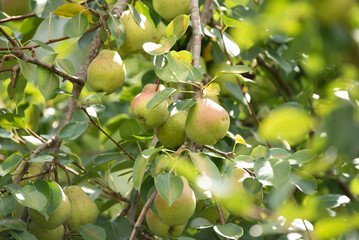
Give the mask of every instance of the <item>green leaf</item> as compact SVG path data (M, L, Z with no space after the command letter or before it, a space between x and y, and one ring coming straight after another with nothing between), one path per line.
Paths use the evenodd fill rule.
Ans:
M16 201L13 196L9 195L7 195L0 198L0 215L5 216L9 214L15 209L16 205Z
M56 91L59 87L59 81L58 76L54 73L46 69L39 66L37 68L37 79L36 77L38 88L39 86L40 91L44 97L46 101L50 100L56 97Z
M236 75L249 72L252 72L252 69L249 67L245 65L233 65L235 66L230 66L223 70L216 73L216 77L224 75L232 74Z
M132 16L137 24L139 26L143 29L145 29L145 24L144 22L145 20L137 10L137 9L132 6L133 5L128 5Z
M190 152L190 156L193 163L194 164L201 174L201 175L206 176L214 180L215 181L219 181L221 177L220 174L220 173L217 167L210 158L203 153L198 153Z
M34 184L37 190L45 196L47 200L47 205L39 212L47 219L54 212L59 208L62 202L63 196L64 194L61 187L55 182L49 182L42 180L36 180Z
M226 238L233 239L237 239L241 237L243 235L244 231L241 227L233 223L227 223L224 225L216 225L213 227L217 234Z
M21 128L25 129L26 127L25 121L24 118L23 118L18 115L13 114L9 113L4 113L6 114L0 114L0 126L5 127L3 128L10 127Z
M59 7L63 4L63 1L55 0L31 0L31 7L33 11L38 17L43 18L48 18L52 12L53 12Z
M100 226L105 229L107 237L107 239L126 240L130 238L132 227L130 223L126 217L120 216L114 220L106 221L99 223Z
M26 231L26 223L20 219L14 218L5 218L7 219L0 220L0 226L8 228L19 231Z
M291 72L293 68L290 63L289 63L282 58L276 51L269 49L266 51L266 55L277 64L287 73L289 73Z
M6 158L2 164L1 163L0 170L0 176L4 176L16 168L16 166L20 163L24 156L18 153L13 153L13 154Z
M161 39L159 44L151 42L146 42L148 43L143 44L143 48L148 54L153 55L160 55L169 52L169 51L174 45L177 39L176 36L172 35L171 36L165 37Z
M189 21L190 17L189 15L183 15L183 14L178 16L169 23L166 29L166 36L168 37L172 35L176 35L176 39L180 39L185 33L186 32L189 25Z
M224 32L223 35L223 43L226 48L226 50L231 57L237 57L240 53L240 49L237 44L231 37L228 33Z
M191 228L202 229L208 228L213 226L213 224L206 219L204 218L196 218L191 221L190 226Z
M21 60L18 61L20 66L21 72L27 81L31 82L35 79L35 75L34 68L30 63L25 62Z
M319 206L324 209L340 207L338 206L342 205L349 204L350 200L346 195L334 194L328 194L326 195L320 196L316 198L319 202Z
M88 224L80 226L79 234L86 240L105 240L106 238L106 234L105 230L101 227L93 224L94 223L88 223Z
M291 154L287 151L285 149L279 148L273 148L269 149L270 153L270 157L273 158L287 159Z
M76 70L74 66L70 60L66 58L62 58L64 59L58 59L56 60L60 67L67 73L71 75L75 75L76 74Z
M53 160L53 156L47 155L39 155L41 156L37 156L28 160L30 162L51 162Z
M194 99L177 100L172 103L171 104L168 109L169 109L170 112L174 111L178 112L183 111L185 111L191 108L197 101L197 100L193 98Z
M124 26L119 19L110 14L110 17L108 23L109 30L115 39L117 43L117 47L119 47L124 43L126 35Z
M67 142L69 142L77 138L83 134L86 130L88 126L88 122L72 122L68 124L61 130L60 135L60 137Z
M171 174L165 173L156 176L155 181L155 185L158 192L161 196L162 198L168 202L169 206L171 206L173 202L181 197L183 190L183 182L180 176L176 176Z
M14 88L12 88L12 82L9 82L7 90L8 94L8 95L16 104L16 105L20 103L24 97L25 95L25 88L27 84L27 82L24 76L22 75L20 75L17 80Z
M225 14L222 14L220 15L226 25L230 27L243 27L243 21L242 21L237 18L231 17Z
M74 38L80 36L84 34L88 27L89 21L87 16L81 13L75 16L66 23L64 31L64 34L70 37L70 38Z
M288 180L291 171L291 167L289 161L276 158L272 158L267 160L263 158L259 158L261 159L256 160L254 167L255 173L260 182L264 185L271 185L276 187L280 187L284 182Z
M147 165L152 159L156 157L157 153L161 151L163 148L163 146L159 148L149 149L144 150L136 159L133 169L133 184L136 190L140 191L141 186Z
M247 193L252 195L258 193L262 188L262 184L257 180L259 179L255 178L247 177L249 178L245 178L243 182L243 186L245 190Z
M286 159L293 165L300 164L302 164L308 162L312 160L316 157L316 155L313 150L309 149L303 149L305 150L301 150L294 153Z
M140 136L144 135L144 132L135 119L127 119L122 122L119 128L120 135L123 141L124 140L135 140L137 139L136 136ZM130 139L133 137L134 137L134 139Z
M87 111L89 115L95 118L97 118L101 116L105 111L106 110L104 105L99 104L95 104L93 105L92 105L86 108L86 112Z
M20 188L18 184L13 183L5 186L13 195L18 202L22 205L26 207L32 208L38 211L40 211L46 206L47 202L47 198L32 185L25 185L24 187Z
M22 232L14 231L10 231L12 236L17 240L37 240L36 236L31 233L27 231L20 231Z
M99 101L101 101L102 97L107 94L103 92L99 92L101 93L98 93L91 95L90 96L85 98L85 100L96 99Z
M268 148L264 146L259 146L255 147L252 151L250 156L255 160L258 160L260 158L268 159L270 156L270 152Z
M167 99L175 93L177 92L177 90L173 88L166 88L162 91L157 93L156 94L147 104L146 107L149 111L150 110L155 107L162 103L163 101L167 101Z
M232 95L239 100L245 105L247 106L248 103L247 102L243 94L243 93L242 89L238 85L231 82L225 81L224 84L225 86Z
M94 166L96 166L105 163L115 160L123 159L123 156L119 152L112 150L101 153L95 157L97 158L94 159Z
M289 178L298 189L304 193L310 195L317 193L317 183L314 181L310 181L312 180L305 179L295 174L291 174Z
M50 46L41 41L37 40L32 40L34 39L30 40L36 43L42 47L44 49L48 51L56 53L55 52L55 50Z

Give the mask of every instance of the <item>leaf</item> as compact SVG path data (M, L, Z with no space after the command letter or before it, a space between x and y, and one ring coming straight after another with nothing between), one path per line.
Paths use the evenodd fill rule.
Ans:
M145 29L145 20L146 20L144 15L140 16L142 15L137 11L138 10L131 5L128 5L132 16L137 24L139 26L143 29Z
M105 92L101 92L99 93L98 93L91 95L90 96L85 98L85 100L96 99L99 101L101 101L102 97L107 94Z
M252 69L249 67L245 65L233 65L235 66L230 66L223 70L216 73L216 77L229 74L233 74L236 75L249 72L252 72Z
M21 72L26 79L27 81L32 82L35 78L35 74L33 66L29 63L25 62L21 60L18 61L20 66Z
M88 126L88 122L72 122L65 125L65 127L61 130L60 135L60 137L67 142L69 142L77 138L83 134L86 130Z
M183 111L185 111L191 108L197 101L197 100L193 98L194 99L178 100L174 101L168 108L172 115L173 115L178 112Z
M76 70L74 66L70 60L66 58L62 58L64 59L58 59L56 60L60 67L67 73L71 75L75 75L76 74Z
M49 182L42 180L36 180L34 184L37 190L45 196L47 200L47 204L45 208L43 208L40 212L46 219L60 207L64 194L62 188L55 182Z
M7 219L0 220L0 226L7 228L13 229L19 231L26 231L26 223L20 219L16 218L5 218Z
M38 17L43 18L48 18L52 12L53 12L59 7L63 4L63 1L55 0L31 0L31 7L33 11Z
M35 42L36 43L42 47L44 49L51 52L55 52L55 50L50 46L41 41L32 39L31 41Z
M223 35L223 43L226 49L226 50L231 57L237 57L240 53L240 49L237 44L231 37L228 33L224 32Z
M115 160L121 159L124 157L119 152L112 150L104 152L100 153L102 154L97 155L95 159L94 160L94 166L96 166L105 163Z
M177 39L176 36L172 35L171 36L165 37L161 39L159 44L151 42L146 42L148 43L143 44L143 48L148 54L153 55L160 55L168 52L174 45Z
M243 182L243 186L246 192L249 194L253 195L257 193L262 189L262 184L257 180L259 179L255 178L247 177L249 178L245 178Z
M265 51L266 55L282 68L286 73L290 73L291 72L293 68L291 64L284 60L276 51L269 49Z
M242 21L237 18L231 17L225 14L222 14L220 15L226 25L230 27L243 27L243 21Z
M53 156L47 155L39 155L41 156L37 156L28 160L30 162L51 162L53 160Z
M39 66L37 68L37 84L39 88L41 93L44 97L46 101L50 100L56 97L56 91L59 87L59 81L58 76L54 73L46 69Z
M105 111L106 110L104 105L99 104L95 104L93 105L92 105L86 108L86 112L87 111L89 115L95 118L97 118L101 116Z
M105 240L106 238L106 233L104 229L103 228L92 223L88 223L88 224L80 226L79 232L82 237L86 240Z
M273 157L283 159L287 159L291 154L287 151L285 149L279 148L273 148L269 149L270 153L270 157L273 158Z
M196 218L191 221L190 226L191 228L202 229L208 228L213 226L213 224L206 219L204 218Z
M317 197L317 200L319 200L319 204L320 208L326 209L331 208L335 208L340 206L341 205L349 204L350 200L347 196L338 194L326 194L328 195L324 195Z
M10 127L21 128L25 129L26 127L25 121L24 118L23 118L18 115L13 114L9 113L4 113L6 114L0 114L0 126L4 127Z
M276 158L272 158L267 160L263 158L259 158L255 163L254 167L255 173L260 182L264 185L271 185L277 187L277 188L286 181L288 180L291 171L291 167L289 161Z
M144 132L138 124L136 120L134 119L127 119L122 122L119 128L120 135L123 141L124 140L131 140L131 137L144 135Z
M162 198L168 202L169 206L171 206L173 202L181 197L183 190L183 182L181 178L181 177L166 173L164 173L157 176L156 175L155 181L155 185L158 192L161 196Z
M7 90L9 98L10 97L12 97L12 100L16 103L14 104L18 104L21 102L25 95L25 88L27 84L27 81L23 75L20 75L17 80L14 88L12 88L12 82L9 82Z
M27 231L20 231L22 232L16 231L10 231L12 236L17 240L37 240L36 236L31 233Z
M245 105L247 106L248 103L247 102L243 94L242 90L238 85L231 82L225 81L224 84L225 86L232 95L239 100Z
M87 29L89 22L88 17L83 14L79 14L75 16L66 23L64 30L64 34L70 37L70 38L74 38L83 35Z
M124 26L119 19L110 14L110 17L108 23L109 30L115 39L117 43L117 47L119 47L124 43L126 35Z
M61 17L68 18L72 18L77 15L81 13L86 15L91 23L93 22L92 19L92 15L90 11L85 9L85 7L77 3L66 3L64 4L56 9L56 10L52 13Z
M312 180L305 179L295 174L291 174L289 178L298 189L304 193L310 195L317 193L317 183L314 181L310 181Z
M9 195L7 195L0 198L0 215L5 216L9 214L15 209L16 205L16 201L13 196Z
M4 176L10 172L15 169L16 166L20 163L24 156L18 153L13 153L13 154L6 158L2 164L1 163L0 172L0 176Z
M146 108L148 110L150 110L162 103L164 101L165 101L171 96L175 93L177 92L177 90L173 88L165 88L163 91L156 93L156 95L147 103Z
M308 162L312 160L316 157L316 155L313 150L309 149L303 149L305 150L301 150L294 153L286 159L293 165L300 164L302 164Z
M241 237L243 235L244 231L241 227L233 223L227 223L224 225L216 225L213 227L216 233L226 238L233 239L237 239Z
M236 134L235 137L235 142L238 143L245 145L247 145L246 141L244 139L240 134Z
M140 191L141 186L142 182L148 162L152 160L157 154L159 152L163 149L163 146L159 148L149 149L144 150L136 159L133 169L133 184L136 190Z
M40 211L46 206L47 202L47 200L45 196L41 193L32 185L25 185L24 187L20 188L18 184L13 183L5 186L13 195L18 202L22 205L26 207L32 208L38 211Z
M253 157L254 160L258 160L260 158L268 159L270 156L270 152L268 148L264 146L258 146L256 147L252 150L252 151L250 156Z
M166 29L166 36L168 37L172 35L176 35L176 39L180 39L185 33L186 32L189 25L189 19L190 19L189 15L185 15L183 14L178 16L169 23Z
M106 231L107 238L106 239L110 240L114 239L119 240L126 240L130 238L132 226L126 217L121 216L113 220L101 222L99 225Z
M200 175L206 176L216 181L219 181L220 177L220 173L216 165L211 161L209 157L202 153L198 153L190 152L190 156L193 163L199 171L202 174Z
M219 87L218 83L213 83L209 84L206 88L205 86L204 91L205 96L218 96L220 92L220 85Z

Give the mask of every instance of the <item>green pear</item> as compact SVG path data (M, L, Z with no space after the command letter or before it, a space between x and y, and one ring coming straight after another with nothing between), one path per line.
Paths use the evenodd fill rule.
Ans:
M54 229L49 230L44 228L40 225L32 221L29 225L28 228L30 233L34 234L39 240L63 240L65 233L65 229L63 225L61 225Z
M30 166L26 173L23 177L24 178L35 176L39 174L44 171L44 162L32 162ZM25 162L22 162L14 172L12 178L14 182L22 171L24 166L25 166ZM21 180L19 183L20 186L24 186L30 181L38 179L36 178L32 178L34 179L29 179Z
M185 124L187 116L187 112L186 111L182 111L168 117L167 121L161 125L155 128L155 133L160 143L164 145L167 148L171 149L175 149L181 146L184 142L186 137L185 132Z
M2 10L3 11L9 15L12 16L17 16L26 14L31 12L30 0L2 0L1 4Z
M93 199L92 199L84 192L80 186L69 186L63 189L70 202L71 206L71 213L69 218L67 222L69 229L73 232L78 232L80 227L81 226L90 223L95 223L99 215L99 211L96 204Z
M93 90L97 92L105 92L108 94L110 94L117 90L124 83L126 76L126 70L122 60L120 56L116 51L108 50L102 50L89 66L87 74L87 81L90 85Z
M180 236L185 228L187 224L187 223L180 225L169 225L163 222L159 216L154 213L151 209L149 209L146 215L146 221L148 226L152 233L156 235L161 238L176 238Z
M172 20L176 17L182 14L188 14L190 9L190 0L153 0L152 2L155 10L160 16L168 21Z
M45 229L54 229L58 227L68 220L70 216L71 211L71 207L69 199L67 197L63 191L62 194L62 199L61 203L59 207L56 211L49 215L49 217L46 221L46 218L39 212L35 210L30 208L29 211L29 215L33 222Z
M179 199L175 200L170 207L166 200L162 198L160 194L157 194L156 199L155 197L154 204L156 209L159 216L163 222L169 225L182 225L187 223L189 219L193 214L195 210L196 206L196 201L195 196L193 191L190 187L186 179L182 175L183 186L183 190L181 195Z
M224 82L230 82L238 85L238 82L235 75L230 74L227 74L220 76L213 81L213 82L218 84L220 88L220 95L223 96L230 96L231 94L229 90L225 87ZM221 62L223 63L215 63L211 65L208 72L211 77L214 78L217 72L219 72L227 68L228 67L230 67L230 65L225 62Z
M209 99L203 98L205 99L198 99L196 104L195 104L190 108L185 125L185 131L188 138L192 141L200 144L213 145L220 139L222 139L226 134L229 128L230 122L229 116L226 110L218 104L213 101Z
M161 84L160 84L157 90L157 84L154 84L150 83L148 84L147 84L143 87L142 92L160 92L164 90L165 88L166 87Z
M204 218L206 219L213 224L220 224L220 217L218 211L217 205L215 204L213 204L209 206L203 208L198 215L198 217ZM221 206L221 209L224 221L226 221L228 218L230 214L225 208Z
M147 92L142 92L136 96L132 102L131 107L133 113L137 121L142 128L146 129L155 127L160 125L164 123L167 119L169 115L168 106L168 101L166 100L157 106L149 110L146 107L147 103L156 95L156 92L150 91L152 92L145 91Z
M124 43L121 46L119 51L120 51L121 56L126 57L132 53L136 53L142 50L143 44L147 42L151 42L154 34L154 29L153 25L143 14L139 13L139 17L141 18L141 26L138 25L129 10L122 12L120 19L125 29L126 34Z
M157 26L157 27L153 35L152 42L157 43L159 43L162 38L166 36L166 28L167 26L161 21Z

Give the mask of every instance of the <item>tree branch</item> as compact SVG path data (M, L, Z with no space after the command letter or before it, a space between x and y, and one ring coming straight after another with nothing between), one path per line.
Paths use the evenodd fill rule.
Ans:
M10 16L4 19L1 19L0 22L1 23L7 22L15 20L25 19L26 18L34 17L37 15L33 13L31 13L29 14L22 15L16 16Z
M203 35L203 34L201 30L201 23L199 11L199 5L198 0L190 0L190 9L192 22L193 34L192 38L193 40L191 50L193 57L193 66L199 69L200 63L201 46L201 42Z

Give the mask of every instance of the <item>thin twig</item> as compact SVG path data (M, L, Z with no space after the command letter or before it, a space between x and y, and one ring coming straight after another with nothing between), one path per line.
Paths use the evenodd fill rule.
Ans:
M198 0L190 0L190 9L192 22L193 34L192 39L193 37L191 52L193 56L193 66L199 69L200 63L201 45L201 41L203 37L203 34L201 30L201 23L199 11L199 5Z
M139 216L131 233L129 240L135 240L137 234L145 217L146 214L154 201L154 200L157 195L157 190L154 190L154 191L147 201L142 209L142 210Z
M28 18L37 16L35 15L37 14L31 13L29 14L22 15L16 16L10 16L4 19L1 19L0 22L1 23L12 21L17 20Z

